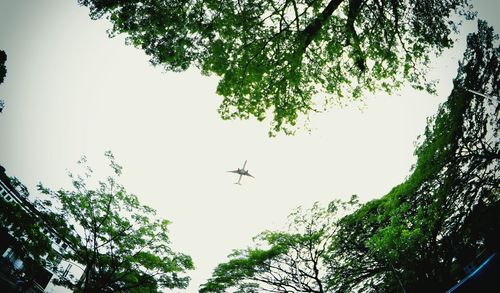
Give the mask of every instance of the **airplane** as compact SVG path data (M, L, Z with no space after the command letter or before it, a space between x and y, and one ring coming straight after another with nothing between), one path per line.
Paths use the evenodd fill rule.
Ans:
M245 168L247 161L245 160L243 167L240 169L239 167L237 170L229 171L227 172L231 172L234 173L239 174L239 178L237 182L234 183L240 185L242 184L240 182L243 175L248 176L254 178L255 178L254 176L250 174L248 170L245 170Z

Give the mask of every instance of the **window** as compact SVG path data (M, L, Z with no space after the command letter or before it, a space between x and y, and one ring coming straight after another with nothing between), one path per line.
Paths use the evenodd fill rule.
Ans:
M56 267L60 264L62 260L62 256L59 254L57 254L53 261L54 268L55 267Z
M63 278L65 278L68 274L72 266L72 264L68 264L67 268L65 270L62 275Z

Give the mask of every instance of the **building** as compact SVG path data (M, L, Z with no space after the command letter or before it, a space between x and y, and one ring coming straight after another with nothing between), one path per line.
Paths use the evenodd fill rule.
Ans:
M65 250L70 249L67 240L60 237L58 233L43 220L41 214L29 200L27 190L18 182L13 181L6 174L4 169L0 164L0 204L4 207L0 211L0 282L4 283L0 285L0 289L2 289L15 286L16 279L22 272L26 274L26 279L32 280L31 291L38 292L71 292L71 290L57 285L53 282L59 271L59 277L70 278L73 280L79 279L83 273L84 269L82 265L63 259L62 254ZM17 255L14 248L18 247L25 241L30 240L16 238L14 231L22 225L15 227L11 222L7 223L3 217L10 212L16 213L18 217L29 220L32 219L27 223L42 223L43 226L42 233L48 237L51 247L51 259L43 266L33 260L28 256L21 257ZM48 254L42 257L47 260Z

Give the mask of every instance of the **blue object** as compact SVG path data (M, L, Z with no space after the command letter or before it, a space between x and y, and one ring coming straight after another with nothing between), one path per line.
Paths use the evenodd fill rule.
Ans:
M486 291L476 291L478 290L482 290L494 287L494 283L499 281L494 279L499 277L498 270L499 272L498 259L494 259L497 253L494 253L490 256L470 274L455 285L445 293L452 293L450 292L459 293L471 292L475 291L476 293L481 292L488 292Z

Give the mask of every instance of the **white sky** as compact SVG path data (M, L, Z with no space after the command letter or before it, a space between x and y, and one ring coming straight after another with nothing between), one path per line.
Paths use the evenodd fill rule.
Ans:
M212 269L234 249L249 246L252 237L264 230L283 226L291 209L301 205L309 206L316 201L327 203L336 198L346 198L357 193L363 201L382 196L406 177L414 160L413 154L415 137L423 132L427 117L434 114L451 89L451 80L456 74L457 63L463 52L466 33L475 30L476 22L466 23L456 47L437 60L431 74L441 80L438 97L407 89L392 97L381 94L367 100L363 112L357 105L310 117L312 132L300 131L295 137L267 137L268 124L254 121L222 121L216 111L221 99L214 94L218 78L201 76L195 69L182 73L164 73L162 69L152 67L141 50L124 45L123 37L109 39L104 31L110 26L106 21L92 21L88 16L88 9L78 6L75 1L52 0L48 1L0 0L0 48L8 52L7 76L0 88L0 97L6 101L6 107L0 115L0 164L6 168L8 174L18 177L34 193L36 183L40 181L53 188L67 186L66 170L73 167L82 154L86 154L94 168L102 164L104 150L112 150L124 170L121 182L145 203L157 209L160 215L172 221L171 238L175 249L192 256L197 269L191 273L191 286L184 292L194 292L210 276ZM500 11L500 2L493 0L475 0L480 17L487 20L498 32L500 23L496 14ZM238 175L225 172L240 167L247 158L249 170L257 179L242 178L242 186L234 185Z

